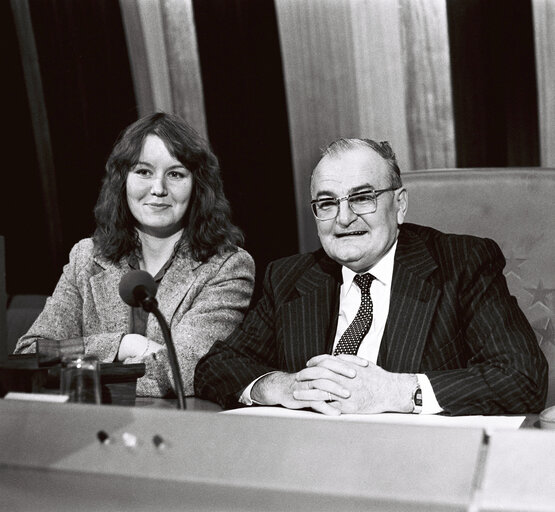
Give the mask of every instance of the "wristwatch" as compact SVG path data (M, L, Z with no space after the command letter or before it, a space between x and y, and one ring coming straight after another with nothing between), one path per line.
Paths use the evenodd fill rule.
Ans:
M422 393L421 389L419 385L417 385L413 393L412 399L413 401L413 413L417 414L421 413L422 409Z

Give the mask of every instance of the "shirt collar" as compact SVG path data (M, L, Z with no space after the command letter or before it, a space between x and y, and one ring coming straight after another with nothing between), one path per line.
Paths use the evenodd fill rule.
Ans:
M175 245L172 254L155 276L153 276L155 282L159 283L164 276L166 272L171 265L182 245L181 241L178 241ZM135 251L128 256L127 260L129 267L135 270L139 270L140 268L139 258Z
M389 250L374 266L369 269L368 273L370 273L380 282L385 285L391 285L393 272L395 254L397 245L397 239ZM346 289L349 289L357 273L348 268L349 267L342 266L342 271L343 283Z

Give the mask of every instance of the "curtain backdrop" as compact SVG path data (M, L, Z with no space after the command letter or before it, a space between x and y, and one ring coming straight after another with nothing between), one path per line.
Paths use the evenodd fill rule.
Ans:
M181 58L198 62L187 71L204 92L204 106L208 133L227 168L239 182L256 180L260 164L252 149L242 148L241 136L273 132L270 138L284 161L272 168L272 187L281 202L293 191L296 211L296 227L272 219L264 211L266 227L289 234L295 230L301 251L319 246L308 204L309 176L322 147L338 136L360 136L391 141L403 170L450 167L489 167L555 165L551 141L555 133L553 72L555 64L549 57L555 38L555 0L329 0L224 0L140 1L120 0L124 12L138 7L152 19L177 19L181 10L193 11L180 31L165 32L165 53L159 53L161 38L155 38L150 51L171 70ZM266 234L249 225L250 211L263 212L264 202L244 202L246 189L242 184L228 193L238 206L237 217L257 240ZM165 90L171 73L161 71L154 76L153 90ZM270 236L267 254L261 255L264 262L283 253ZM201 105L199 96L186 88L180 93L172 86L174 96L189 97L193 105ZM196 32L196 42L183 49L191 34ZM154 108L166 108L166 104L154 101ZM238 127L240 136L228 137Z
M6 140L8 195L2 206L0 233L6 237L7 293L51 293L72 244L94 231L93 209L111 145L121 129L142 115L160 109L180 114L210 141L221 163L226 193L231 202L235 221L246 233L248 249L256 259L258 283L269 260L318 245L308 207L308 180L321 148L338 136L359 136L391 141L404 172L426 168L454 167L555 166L555 0L118 0L13 0L2 4L2 21L7 44L7 118L12 121Z
M73 244L83 237L90 236L94 229L93 208L99 191L105 163L113 142L122 128L138 117L119 3L110 0L13 0L1 3L7 60L4 81L8 88L4 103L5 147L2 155L7 159L4 200L2 204L0 234L5 235L7 284L9 294L30 293L51 293Z

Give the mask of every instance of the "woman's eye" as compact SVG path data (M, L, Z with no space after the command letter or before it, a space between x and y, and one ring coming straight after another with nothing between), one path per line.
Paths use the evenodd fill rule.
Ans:
M167 176L173 179L182 179L185 177L185 173L184 173L180 171L174 171L176 170L168 172Z
M151 172L149 169L145 168L137 168L133 170L134 174L141 176L146 177L150 176Z

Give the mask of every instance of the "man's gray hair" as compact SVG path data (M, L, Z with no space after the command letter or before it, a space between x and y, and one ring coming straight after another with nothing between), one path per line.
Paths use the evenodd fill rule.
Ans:
M362 147L370 148L380 155L386 162L389 168L390 186L397 188L402 187L401 171L398 165L396 157L388 141L377 142L371 139L349 138L339 138L331 143L321 151L321 158L328 157L333 157L350 150Z

